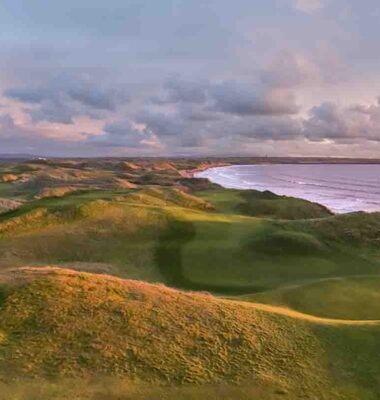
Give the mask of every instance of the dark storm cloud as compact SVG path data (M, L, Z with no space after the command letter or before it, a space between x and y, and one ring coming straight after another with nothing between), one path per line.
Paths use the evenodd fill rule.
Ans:
M123 90L104 87L94 81L73 76L61 76L53 80L45 83L45 86L35 86L33 85L8 89L3 93L6 97L34 107L26 110L31 115L34 122L45 121L67 124L73 123L73 118L79 116L88 116L92 118L99 118L103 117L105 112L111 112L116 110L119 105L128 102L128 97Z

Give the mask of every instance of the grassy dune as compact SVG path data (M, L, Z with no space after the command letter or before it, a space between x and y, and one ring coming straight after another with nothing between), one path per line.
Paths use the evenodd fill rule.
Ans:
M159 273L154 264L154 253L156 246L156 238L165 227L167 218L164 210L160 211L154 207L139 207L129 203L127 207L124 201L97 200L80 202L76 197L77 204L66 204L57 208L53 202L42 207L38 202L36 207L26 211L20 210L11 218L7 218L0 222L0 266L5 267L11 265L15 266L24 264L55 263L63 264L70 263L79 265L86 264L86 268L93 264L104 263L110 265L114 273L123 276L136 277L149 280L155 279L160 280Z
M153 391L157 384L177 384L188 385L181 390L184 394L193 385L216 385L213 390L223 384L232 392L235 384L250 386L252 392L262 390L263 399L276 395L313 397L318 399L349 398L366 394L370 400L380 389L376 376L380 373L380 365L376 361L380 346L380 322L370 323L311 318L306 315L292 313L285 309L266 309L252 304L219 299L207 294L187 293L138 281L130 281L54 268L37 269L27 268L2 274L2 305L0 311L1 346L0 351L0 371L5 378L32 376L36 379L51 378L57 379L112 375L126 378L137 383L141 381L148 382Z
M380 220L377 214L365 215L335 216L324 218L296 220L270 219L266 217L253 217L239 213L242 193L237 191L212 190L198 197L174 188L149 187L144 189L86 192L68 195L61 198L49 198L30 201L16 210L0 215L0 267L34 264L66 264L77 265L86 263L86 269L92 264L109 264L114 274L124 277L152 281L161 281L176 287L214 291L224 293L261 291L315 279L379 273L380 267L377 240L380 230ZM306 209L311 205L314 211L314 204L306 202Z
M182 245L181 259L183 272L187 279L198 287L219 291L261 291L294 283L301 283L306 280L318 279L331 277L370 274L377 274L380 269L376 238L380 237L380 221L377 214L366 216L358 227L352 222L362 220L355 214L342 220L342 216L314 219L307 219L296 221L276 220L259 217L247 217L230 212L233 206L232 200L237 193L228 193L227 202L224 194L221 199L218 193L212 193L206 197L216 205L217 209L230 210L229 214L215 213L200 214L187 212L181 216L192 229L192 238ZM356 234L364 239L359 241L347 234L351 228L356 229ZM235 207L240 203L236 202Z
M7 198L11 196L12 192L12 185L13 184L9 183L0 182L0 197L5 198Z
M254 399L275 400L288 397L289 392L284 389L278 389L269 382L258 384L249 383L236 385L224 384L168 386L156 385L139 385L124 379L98 377L94 379L60 379L59 381L31 380L27 383L25 381L16 383L0 384L0 400L8 400L12 399L23 400L70 400L74 399L107 400L179 400L217 399L222 400L250 400Z
M176 161L62 161L12 165L0 169L0 175L12 174L18 178L0 185L0 268L0 381L10 381L0 386L0 399L94 399L129 400L218 398L223 399L379 399L380 301L380 213L335 215L320 205L267 192L227 190L189 176L183 170L205 165L184 160Z
M333 214L324 206L301 199L290 197L277 195L269 191L262 192L255 190L244 190L224 189L220 188L216 189L203 191L197 191L196 194L201 197L215 203L220 212L239 214L251 216L279 219L295 220L300 219L323 218Z
M339 278L323 280L292 286L285 288L259 293L249 296L243 296L240 298L249 301L288 307L303 312L327 318L352 319L360 319L365 320L380 319L380 275L364 277Z

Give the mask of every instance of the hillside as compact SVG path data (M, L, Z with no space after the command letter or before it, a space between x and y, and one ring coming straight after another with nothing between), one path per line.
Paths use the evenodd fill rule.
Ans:
M204 161L174 160L59 160L0 165L0 175L7 178L0 185L0 273L2 282L0 293L0 400L83 399L131 400L220 398L228 400L275 399L378 399L378 366L380 275L380 213L358 213L334 215L324 207L304 200L257 191L228 190L191 176L192 170L209 166Z
M37 379L56 377L122 376L132 381L144 381L153 386L159 383L172 384L231 384L251 382L258 389L264 387L267 398L276 393L290 398L294 395L320 399L351 398L366 392L369 398L380 390L376 377L380 372L380 365L375 361L379 350L380 322L325 320L289 312L285 309L266 309L255 305L219 299L206 294L188 293L137 281L129 281L49 267L39 269L27 268L5 272L1 276L2 296L0 314L1 345L0 350L0 370L3 377L33 376ZM359 351L356 346L358 339L363 343ZM350 376L349 385L345 377Z
M250 301L288 307L303 312L322 317L346 319L359 319L368 320L380 318L380 309L379 305L380 297L380 275L372 275L374 276L352 277L346 278L342 277L318 280L307 283L285 287L278 289L241 297L240 299Z
M24 200L19 208L0 214L0 268L39 264L71 265L87 271L98 270L100 263L105 271L126 278L141 279L153 282L162 282L175 287L226 293L250 293L302 282L309 280L341 276L369 275L380 273L379 253L377 242L380 237L380 222L378 214L354 214L343 216L312 217L316 205L305 201L296 208L305 215L311 210L310 219L288 220L258 215L242 215L241 204L247 201L244 191L224 190L211 188L202 193L185 191L178 187L146 186L133 189L84 191L49 198ZM271 195L272 206L284 210L282 203L287 203L289 198Z

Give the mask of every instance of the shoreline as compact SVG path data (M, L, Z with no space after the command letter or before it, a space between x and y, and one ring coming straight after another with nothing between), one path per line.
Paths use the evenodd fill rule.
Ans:
M373 200L370 196L371 192L366 191L353 185L352 188L348 188L349 182L342 181L342 186L336 186L335 180L323 180L323 183L316 183L312 181L316 177L310 176L300 177L295 176L293 180L289 174L290 179L285 181L285 186L280 183L278 187L274 187L268 182L254 182L247 180L241 180L239 176L217 173L218 169L225 168L227 171L229 167L267 167L271 166L276 167L285 166L281 164L267 163L269 164L241 164L214 166L194 172L193 177L207 179L212 183L217 184L226 189L245 190L270 191L279 196L285 196L297 198L319 204L329 209L335 214L346 214L354 212L365 212L367 213L380 212L380 198L377 203L375 196ZM286 164L289 166L318 166L329 165L333 166L346 165L368 166L368 164L338 164L319 163L315 164ZM355 180L360 181L360 176ZM213 175L212 171L217 171ZM269 182L272 177L268 177Z
M380 159L359 158L333 157L328 158L322 157L228 157L222 158L214 157L209 158L199 158L200 165L196 168L188 170L182 170L181 172L184 177L193 178L195 174L216 168L222 167L245 166L283 165L302 165L309 166L314 165L318 166L323 165L329 165L333 166L338 165L380 165ZM216 161L211 161L214 158Z
M211 169L225 167L229 167L241 165L242 164L219 164L215 165L202 165L194 169L181 171L184 177L191 178L198 178L194 175L198 173L205 172ZM250 165L254 165L256 164L252 164Z

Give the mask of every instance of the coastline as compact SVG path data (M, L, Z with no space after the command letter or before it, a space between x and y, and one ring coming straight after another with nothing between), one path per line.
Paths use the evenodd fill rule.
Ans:
M358 158L336 157L238 157L229 156L225 157L221 157L199 158L199 166L193 169L185 170L180 171L184 177L196 177L193 175L199 172L204 172L210 169L214 168L234 166L274 165L380 165L380 159L376 158Z
M239 165L240 164L234 164L228 163L222 164L224 163L216 163L214 164L208 164L204 165L202 164L196 168L195 169L187 170L182 170L181 172L184 177L191 178L197 178L196 174L208 171L209 170L216 168L227 167Z
M323 166L333 166L342 172L342 165L324 163L310 164L279 164L269 163L267 164L246 164L220 165L202 169L193 173L193 178L204 178L227 189L245 190L270 191L278 195L298 198L322 205L337 214L344 214L354 212L380 212L380 193L378 185L367 189L360 180L360 176L352 178L356 185L350 186L351 181L342 181L339 185L334 179L323 175L322 183L318 181L318 173L315 177L309 170L309 175L299 177L297 169L301 167L303 172L314 166L323 170ZM259 167L257 183L252 181L248 168ZM229 168L247 169L244 173L228 173ZM359 167L359 171L365 168L370 169L371 165L357 164L345 164ZM289 170L283 177L282 173L287 166ZM267 167L274 167L273 171L268 172ZM349 172L345 178L351 179ZM241 175L246 175L245 179L241 179ZM294 169L297 173L292 175Z

